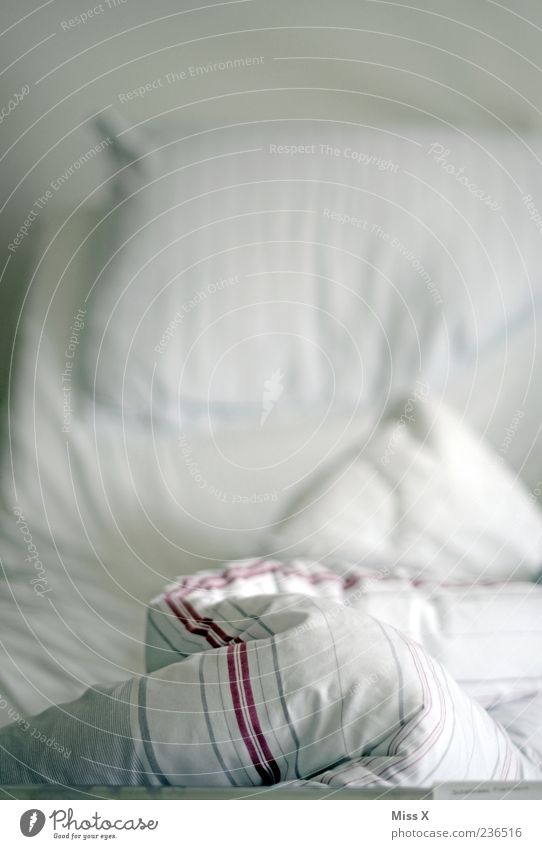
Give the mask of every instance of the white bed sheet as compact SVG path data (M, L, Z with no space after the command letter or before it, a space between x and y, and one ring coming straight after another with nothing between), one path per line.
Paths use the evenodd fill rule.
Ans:
M3 581L1 599L3 671L0 686L6 707L0 711L0 724L11 722L8 705L25 715L81 694L89 684L112 682L142 671L144 628L147 602L169 578L229 559L264 552L270 527L283 516L286 499L264 501L256 520L252 509L222 501L205 489L196 505L196 518L180 522L175 500L157 498L150 481L164 494L163 483L149 459L147 434L132 431L127 464L122 430L115 410L97 417L98 461L96 456L91 409L75 403L71 434L62 434L62 384L63 352L72 315L77 311L90 258L82 253L63 275L67 260L89 231L89 219L77 223L55 257L46 256L35 279L22 324L25 339L19 346L10 412L11 440L4 452L2 507L3 568L10 581ZM302 452L297 464L284 463L272 489L279 491L294 481L299 488L326 446L337 443L334 450L340 455L371 430L374 421L366 420L344 428L335 424ZM27 553L12 509L16 503L22 510L54 591L42 598L32 589L33 566L23 561ZM498 413L492 413L491 381L487 382L488 394L460 407L481 428L513 415L502 390ZM164 468L174 480L179 469L185 483L190 477L185 463L180 465L177 437L159 435ZM232 493L230 459L219 469L211 464L209 476L217 491ZM496 350L492 375L508 382L513 409L516 371L501 367L502 351ZM512 445L519 466L532 448L532 434L520 428ZM139 476L137 490L159 531L152 529L131 489L126 486L128 467ZM288 451L281 445L282 459L306 444L301 429L276 434L289 441ZM524 355L518 342L519 369L531 360L530 329L525 328ZM219 447L234 451L240 435L230 430ZM194 437L196 457L206 458L208 445ZM225 528L212 534L201 522L211 509L209 524ZM97 470L105 470L106 490L113 500L108 505ZM53 221L43 243L47 245L58 227ZM251 462L255 466L259 442L254 441ZM530 467L531 480L537 481L539 472ZM269 478L264 468L259 480ZM244 483L242 495L251 492Z
M28 715L81 694L90 685L115 681L143 671L145 618L148 602L173 576L263 551L263 532L281 516L285 500L310 474L316 475L332 454L351 444L367 426L362 422L336 422L321 430L319 420L307 431L306 422L293 422L288 429L265 430L268 445L276 441L276 456L269 450L262 466L260 433L228 428L215 443L208 435L188 434L190 450L207 482L203 489L194 479L191 464L179 446L178 433L157 431L151 445L147 428L123 427L118 410L95 410L79 396L75 379L70 399L69 432L65 433L63 378L71 323L80 303L81 283L92 259L83 251L70 266L68 260L92 225L85 218L53 257L45 253L24 310L12 382L4 448L0 510L3 576L0 595L2 671L0 678L0 724L12 722L16 711ZM46 592L39 596L32 581L44 577ZM55 231L54 224L42 241L45 249Z

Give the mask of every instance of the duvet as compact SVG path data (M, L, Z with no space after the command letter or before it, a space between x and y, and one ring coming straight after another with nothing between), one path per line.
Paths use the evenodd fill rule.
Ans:
M246 554L223 557L231 562L171 580L185 568L165 562L187 548L187 524L177 503L171 509L171 532L178 526L177 547L166 546L160 533L149 538L149 568L141 569L133 556L125 562L114 545L103 563L94 550L83 557L76 507L85 518L85 530L108 547L106 503L115 518L134 501L116 428L103 435L108 450L103 479L89 461L94 454L83 427L72 435L67 459L79 486L60 486L60 461L50 468L47 525L41 524L35 477L20 478L18 492L21 522L7 521L1 604L3 662L0 666L0 721L11 723L0 729L0 779L1 783L131 784L247 787L285 782L318 782L333 786L431 786L447 780L518 780L542 778L542 518L538 507L498 457L447 408L413 390L367 438L356 436L330 456L327 465L291 488L283 481L280 514L267 515L261 537L238 530L232 534ZM148 470L139 489L163 513L165 503L159 477L143 459L132 468ZM177 475L180 504L193 509L194 493L174 451L168 449L166 467ZM39 552L50 591L37 596L31 545ZM63 558L55 559L57 540L63 542ZM109 496L105 501L96 481L101 480ZM256 547L261 557L247 559ZM165 582L166 589L147 602ZM144 645L144 657L132 657Z
M149 605L146 642L147 673L112 686L92 688L74 702L50 708L32 720L18 721L0 731L2 783L133 784L212 786L242 786L314 781L334 786L399 785L430 786L449 779L519 781L542 777L542 747L539 728L542 674L542 638L538 625L542 588L534 584L479 584L466 595L465 588L394 577L364 566L331 567L307 560L274 560L243 561L176 581ZM493 629L492 652L483 641ZM476 623L475 633L468 634L465 622Z

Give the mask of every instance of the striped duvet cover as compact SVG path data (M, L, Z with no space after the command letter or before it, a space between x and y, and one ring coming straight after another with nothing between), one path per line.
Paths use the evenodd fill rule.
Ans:
M542 749L540 711L542 687L542 637L538 618L542 588L535 584L477 584L468 594L462 585L446 586L391 577L358 565L340 569L305 560L258 560L234 562L222 569L181 578L148 606L147 673L114 686L89 689L79 700L47 710L33 720L34 736L18 722L0 731L0 743L4 749L0 770L2 783L46 781L74 784L147 784L236 787L319 781L332 787L379 785L431 786L447 780L518 780L542 778ZM55 740L70 751L70 758L40 742L39 735ZM491 652L486 639L492 631Z

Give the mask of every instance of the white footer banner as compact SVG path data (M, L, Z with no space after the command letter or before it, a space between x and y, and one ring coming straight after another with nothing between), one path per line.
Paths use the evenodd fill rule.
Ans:
M36 800L35 807L30 800L6 800L0 802L1 845L9 848L32 845L36 848L71 844L125 846L180 847L189 840L203 846L273 848L277 846L335 849L341 843L374 849L404 846L433 848L438 846L461 847L516 847L520 849L539 849L542 845L542 802L508 800L386 801L332 799L315 801L261 800L201 800L189 799L167 800Z

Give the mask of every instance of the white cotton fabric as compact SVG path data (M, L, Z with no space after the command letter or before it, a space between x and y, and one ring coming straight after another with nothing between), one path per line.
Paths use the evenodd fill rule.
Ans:
M258 561L231 565L226 570L185 579L172 586L150 606L148 636L148 675L110 688L91 690L77 702L49 710L32 721L40 733L72 752L68 760L57 751L47 757L20 723L0 731L0 744L4 751L0 775L3 782L41 781L242 787L312 779L333 786L397 785L430 787L447 780L529 780L541 778L536 752L518 744L419 644L358 608L353 589L365 580L355 569L341 576L310 564ZM252 594L262 582L272 584L281 581L280 594ZM327 598L329 584L338 589L342 604ZM310 593L291 594L287 587L293 583ZM235 588L243 583L251 589L241 596ZM82 736L81 724L92 729Z
M518 184L535 193L532 143L493 135L475 139L447 130L388 128L309 120L266 121L193 133L182 127L162 140L103 117L97 131L114 139L109 147L114 207L103 226L113 243L92 284L88 299L90 332L86 340L84 369L86 390L101 404L122 404L128 417L170 425L213 427L225 422L260 421L266 381L272 381L270 421L299 414L327 415L380 408L422 376L439 393L459 373L507 346L510 335L534 320L539 306L538 233L521 198Z
M270 547L283 556L313 555L326 562L340 562L380 564L397 576L419 577L439 582L514 581L536 580L542 569L542 519L538 508L500 458L479 440L450 409L427 399L425 385L418 383L409 395L397 403L387 421L381 423L373 438L344 456L315 486L313 482L287 506L285 519L270 532Z

